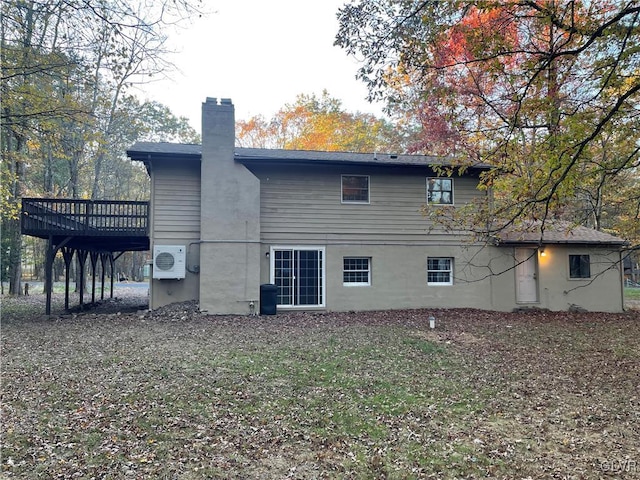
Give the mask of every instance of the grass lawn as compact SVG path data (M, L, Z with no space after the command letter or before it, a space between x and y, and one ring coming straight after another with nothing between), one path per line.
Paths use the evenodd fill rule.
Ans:
M640 288L636 288L626 287L624 289L624 295L626 300L640 300Z
M640 478L640 312L621 314L502 314L468 310L436 311L437 329L429 330L427 311L374 312L354 314L281 314L269 317L210 317L192 314L167 318L155 314L89 315L46 319L4 318L2 328L2 474L7 478L151 478L184 479L223 478L398 478L534 478Z

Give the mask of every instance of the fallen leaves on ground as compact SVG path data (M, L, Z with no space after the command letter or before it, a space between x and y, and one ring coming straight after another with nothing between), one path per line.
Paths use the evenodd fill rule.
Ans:
M209 316L198 313L196 303L177 304L151 313L138 304L114 301L89 312L47 318L14 313L2 319L2 474L8 478L500 478L640 478L640 312L617 314L529 312L501 313L472 310L413 310L349 313L284 313L263 317ZM428 316L436 316L436 329L429 329Z

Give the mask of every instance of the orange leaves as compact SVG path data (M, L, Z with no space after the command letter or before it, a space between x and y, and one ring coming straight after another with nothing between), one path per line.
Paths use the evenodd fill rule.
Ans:
M267 121L262 117L254 117L247 121L239 121L236 125L236 136L239 146L259 148L277 148L297 150L344 151L363 152L386 150L391 151L396 150L398 146L394 139L394 131L390 125L372 115L358 112L352 113L343 110L340 100L333 98L325 91L320 98L313 95L298 95L295 104L287 104L275 114L273 118Z
M504 51L513 49L518 43L518 32L512 15L508 10L508 5L500 5L496 4L480 9L474 6L470 8L466 15L462 18L460 22L451 27L443 39L437 54L437 67L444 67L458 63L472 62L482 56L489 48L494 49L504 44Z

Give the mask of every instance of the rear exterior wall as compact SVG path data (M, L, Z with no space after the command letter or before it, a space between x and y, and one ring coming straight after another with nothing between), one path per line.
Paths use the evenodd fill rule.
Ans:
M151 173L151 208L150 219L152 236L151 241L151 250L156 245L179 245L187 247L187 269L193 271L199 264L200 216L200 161L185 162L173 160L155 161ZM154 309L172 303L198 299L199 274L188 271L184 280L152 279L150 291L150 308Z
M565 245L547 246L545 257L537 257L538 300L526 305L518 304L515 291L516 279L514 247L500 247L472 244L462 235L449 234L433 228L420 211L426 202L426 179L433 175L430 170L384 169L353 167L294 168L249 166L260 182L260 236L259 257L260 283L273 283L273 248L317 247L324 252L324 305L320 309L331 311L463 307L508 311L521 306L566 310L573 305L594 311L622 311L619 253L614 249ZM170 303L199 299L201 275L194 273L200 265L201 217L200 162L155 161L151 175L153 200L151 214L152 245L184 245L187 249L187 271L185 280L152 280L150 307L157 308ZM348 204L341 201L341 177L345 174L370 175L370 201L366 204ZM370 284L354 286L343 283L343 260L350 257L370 259ZM451 258L453 262L453 280L451 285L429 285L427 281L427 261L429 257ZM568 258L570 254L589 254L592 260L592 279L569 279ZM458 206L484 193L476 191L477 178L454 178L454 205ZM260 298L256 290L250 297Z
M495 310L510 310L516 307L534 307L558 311L564 311L574 308L581 308L588 311L621 312L624 306L620 254L619 250L613 247L563 244L545 245L545 253L543 257L538 250L536 257L537 301L526 304L517 303L516 285L515 248L506 246L499 248L500 255L494 263L495 272L505 272L493 277L493 305ZM590 276L586 278L570 278L569 255L588 255L590 262Z
M274 283L272 248L315 247L324 249L325 271L325 305L322 309L338 311L435 307L461 307L492 308L491 284L487 268L495 251L470 244L467 237L435 230L421 211L427 200L427 178L437 176L429 169L345 167L250 167L261 183L261 283ZM369 202L365 204L342 203L341 175L369 175ZM427 257L445 257L454 259L453 285L427 285ZM350 257L368 258L370 263L370 285L354 286L343 283L343 260ZM477 177L454 177L454 206L464 204L483 194L476 189Z

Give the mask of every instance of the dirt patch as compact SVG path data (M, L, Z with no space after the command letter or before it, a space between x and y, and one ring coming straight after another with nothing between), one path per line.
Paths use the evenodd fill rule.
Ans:
M640 300L625 300L625 308L632 310L640 311Z

